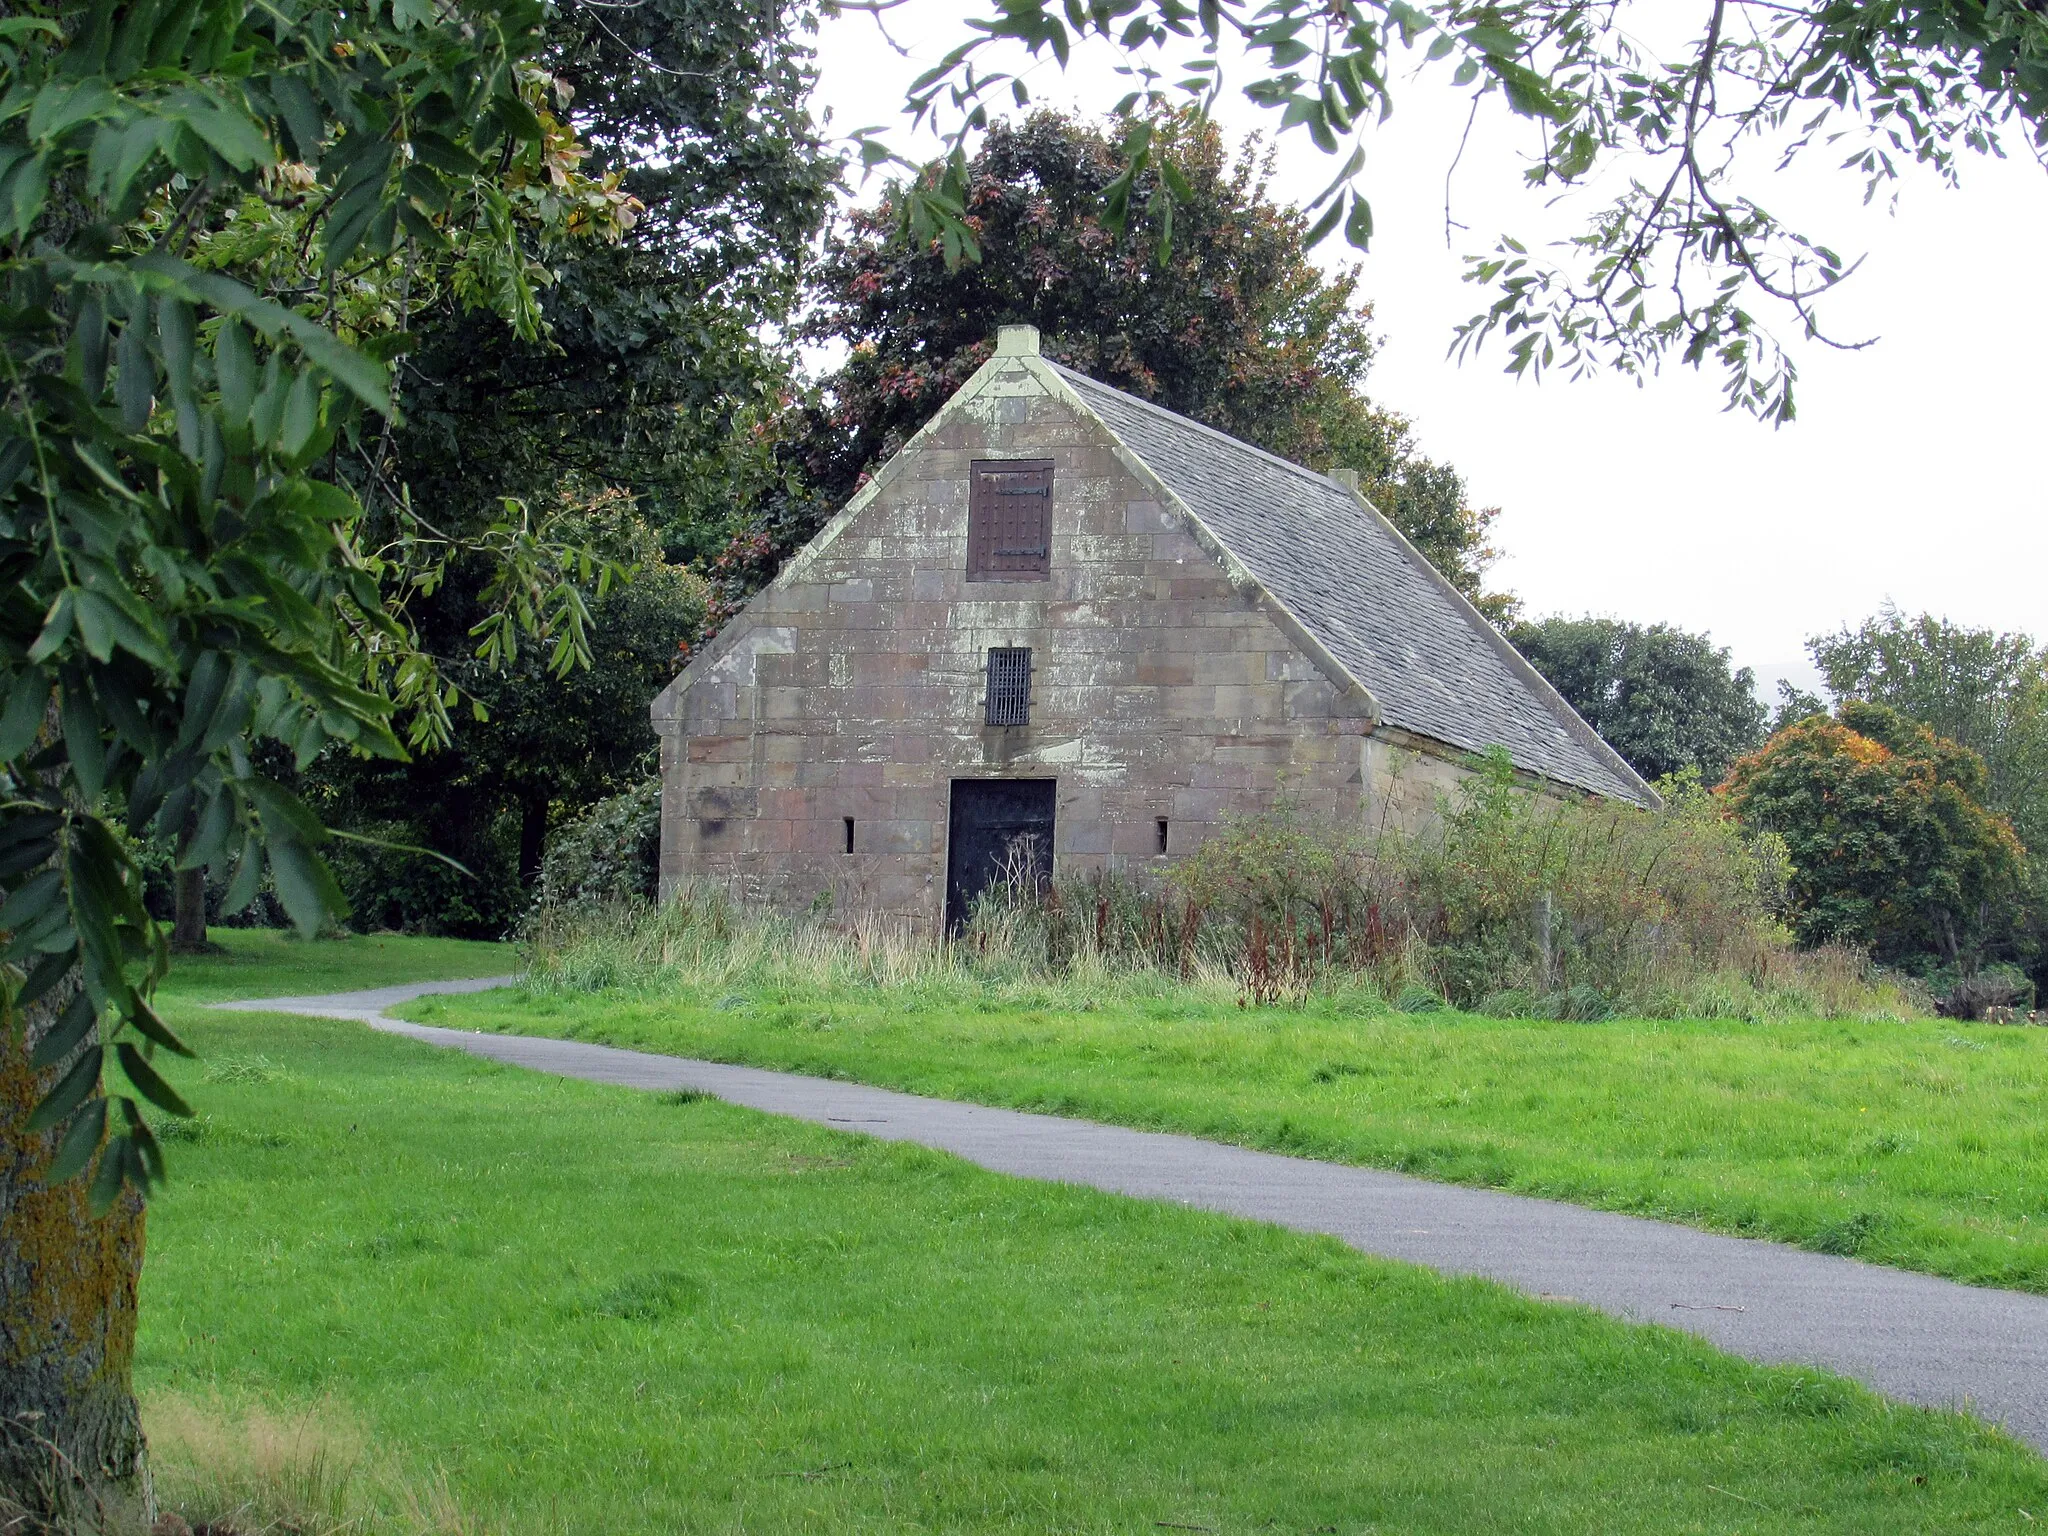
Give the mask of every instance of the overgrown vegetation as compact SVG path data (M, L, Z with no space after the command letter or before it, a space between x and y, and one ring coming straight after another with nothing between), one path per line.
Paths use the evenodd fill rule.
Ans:
M536 901L543 910L585 910L613 903L650 902L656 897L659 869L661 786L659 778L649 778L595 804L566 822L549 841L540 873Z
M1389 996L1411 982L1427 985L1454 1004L1508 1014L1557 1010L1563 998L1596 994L1604 1007L1666 1017L1698 1011L1691 994L1705 983L1738 980L1760 991L1774 965L1796 971L1773 915L1783 876L1783 849L1771 838L1752 838L1726 819L1693 779L1672 784L1667 810L1657 814L1606 800L1562 801L1520 789L1505 753L1495 752L1434 827L1415 835L1385 825L1368 835L1300 825L1283 810L1235 825L1202 847L1177 876L1177 884L1221 921L1255 995L1270 995L1276 984L1304 986L1318 969L1343 964L1369 972Z
M1362 991L1394 1001L1409 993L1503 1017L1905 1017L1919 1010L1913 997L1850 950L1793 951L1778 916L1788 869L1781 841L1744 832L1692 778L1671 782L1666 810L1656 814L1605 800L1563 801L1521 789L1505 756L1497 753L1428 831L1348 829L1313 820L1288 805L1230 822L1161 880L1101 872L1060 879L1045 889L1021 880L985 892L958 941L946 946L857 913L789 918L739 910L717 889L688 889L658 912L626 899L647 810L626 800L559 851L561 902L540 908L529 923L535 986L610 987L708 975L836 980L860 974L884 986L955 970L975 978L1148 988L1173 977L1262 1004L1303 999L1313 990Z

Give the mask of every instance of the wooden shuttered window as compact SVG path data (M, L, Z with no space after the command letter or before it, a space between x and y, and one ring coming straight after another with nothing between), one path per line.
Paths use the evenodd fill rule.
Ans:
M971 471L967 579L972 580L1043 580L1049 578L1053 465L1051 460L974 461Z

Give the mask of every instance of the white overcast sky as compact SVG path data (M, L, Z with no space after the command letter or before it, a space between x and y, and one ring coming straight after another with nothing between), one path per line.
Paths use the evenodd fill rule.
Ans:
M1861 182L1820 171L1766 179L1781 217L1868 261L1823 312L1837 334L1882 338L1862 353L1803 348L1799 421L1779 430L1722 410L1717 378L1679 368L1641 388L1622 379L1514 381L1494 351L1460 364L1446 357L1453 327L1481 307L1479 290L1462 283L1462 255L1488 248L1501 230L1542 238L1574 227L1569 211L1550 213L1520 185L1516 129L1482 117L1457 175L1451 211L1466 228L1445 245L1443 185L1466 114L1438 71L1399 90L1395 115L1370 139L1365 183L1378 224L1373 252L1360 259L1333 239L1317 255L1333 266L1359 260L1383 345L1369 383L1374 397L1414 417L1423 449L1461 469L1478 504L1502 507L1494 538L1506 553L1492 580L1519 593L1531 614L1592 613L1708 631L1756 673L1767 697L1780 676L1811 683L1804 638L1866 617L1884 603L2048 639L2048 431L2044 431L2048 327L2040 274L2048 240L2048 175L2016 144L2010 162L1969 160L1960 192L1921 177L1908 183L1898 209L1861 207ZM922 158L933 142L909 137L899 115L905 85L966 35L962 0L915 0L886 17L902 58L862 14L823 24L815 110L829 109L832 130L887 124L898 150ZM1100 59L1079 55L1064 77L1048 58L1027 75L1036 101L1101 114L1128 88ZM1280 138L1276 194L1300 202L1320 191L1337 167L1297 130ZM1273 123L1274 117L1233 96L1218 111L1233 138Z

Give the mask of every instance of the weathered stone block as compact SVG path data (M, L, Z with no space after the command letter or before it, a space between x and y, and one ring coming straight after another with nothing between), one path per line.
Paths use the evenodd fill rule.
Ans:
M701 788L688 797L689 814L701 820L724 820L756 817L759 813L759 792L751 787L727 787Z
M1056 852L1076 855L1107 854L1112 851L1112 830L1108 824L1098 821L1088 821L1072 818L1059 827L1055 844Z
M688 743L687 759L691 764L702 764L745 761L752 754L752 736L706 736L693 736Z
M1129 500L1125 504L1125 529L1132 534L1156 534L1173 530L1178 520L1164 505L1155 500Z

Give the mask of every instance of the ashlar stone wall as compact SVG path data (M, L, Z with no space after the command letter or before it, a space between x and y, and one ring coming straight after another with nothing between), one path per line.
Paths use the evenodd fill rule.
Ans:
M1257 811L1283 790L1320 815L1415 821L1459 771L1422 744L1375 736L1370 701L1318 662L1310 641L1251 577L1205 544L1138 466L1036 357L996 357L654 704L662 743L664 893L685 878L712 879L747 899L802 906L829 891L837 902L936 924L943 911L951 781L990 775L1058 779L1054 864L1064 873L1112 865L1158 866L1193 849L1226 813ZM1053 460L1050 580L967 580L969 464L990 458ZM993 646L1030 646L1034 668L1029 726L993 729L983 724L986 652ZM1159 819L1168 821L1168 852L1157 853Z

